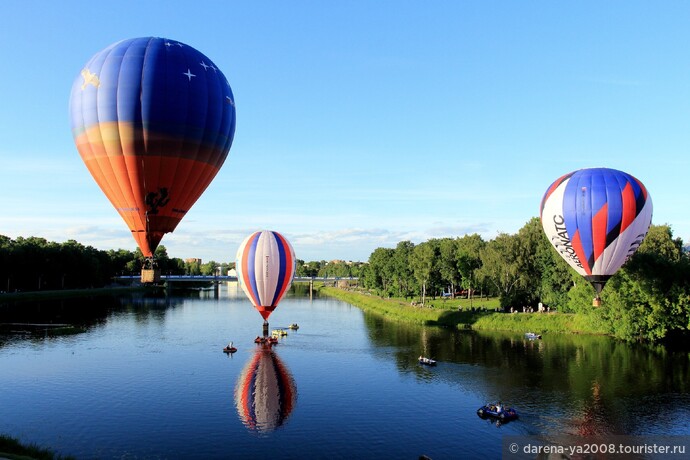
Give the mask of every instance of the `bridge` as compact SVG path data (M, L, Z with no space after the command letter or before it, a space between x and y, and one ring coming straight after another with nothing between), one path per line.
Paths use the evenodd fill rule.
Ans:
M237 281L237 276L221 275L161 275L160 278L161 282L209 282L213 283L224 282L232 282ZM348 280L357 281L359 277L295 277L293 281L298 282L329 281L335 281ZM140 275L124 275L115 277L116 280L136 282L141 280Z
M214 297L218 298L219 283L224 282L237 282L237 276L221 275L160 275L160 282L164 284L167 293L172 289L172 285L176 283L207 283L213 285ZM295 277L292 281L301 282L309 282L310 298L313 292L314 282L331 282L336 283L343 280L352 281L358 281L358 277ZM141 276L133 275L124 275L113 278L120 281L128 281L133 284L141 282Z
M212 275L160 275L160 282L174 281L177 282L224 282L237 281L237 277L232 276ZM115 277L116 280L127 281L131 281L133 282L142 280L140 275L124 275Z

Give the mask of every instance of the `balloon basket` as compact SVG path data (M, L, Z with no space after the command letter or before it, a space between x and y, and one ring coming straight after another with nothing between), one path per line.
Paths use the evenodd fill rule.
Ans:
M142 269L141 272L141 279L140 277L142 283L156 283L160 282L161 278L161 273L160 269Z
M602 303L601 299L598 297L597 297L593 299L592 304L595 307L600 307Z
M264 337L268 337L269 327L269 323L266 321L264 321L263 326L263 335Z

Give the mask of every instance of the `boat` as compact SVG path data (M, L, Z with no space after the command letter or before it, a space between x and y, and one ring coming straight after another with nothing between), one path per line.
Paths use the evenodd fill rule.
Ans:
M525 332L525 337L530 340L537 340L542 338L541 334L537 334L532 332L527 332L526 334Z
M272 335L277 336L287 336L288 334L288 332L286 330L282 329L275 329L273 330L272 331Z
M273 344L277 344L278 342L278 338L276 336L272 336L268 338L268 343Z
M237 348L232 345L232 342L225 347L224 346L223 352L228 353L233 353L237 351Z
M254 343L261 344L259 343L264 343L268 340L264 337L260 337L258 336L254 339Z
M487 418L489 417L498 419L502 421L508 421L513 420L518 418L518 412L513 408L505 408L500 412L498 412L496 404L486 404L478 409L477 412L478 416L482 418Z
M289 325L288 328L292 330L296 330L300 328L299 327L297 323L293 323Z
M436 361L430 358L420 356L418 359L419 363L425 365L430 366L434 366L436 365Z

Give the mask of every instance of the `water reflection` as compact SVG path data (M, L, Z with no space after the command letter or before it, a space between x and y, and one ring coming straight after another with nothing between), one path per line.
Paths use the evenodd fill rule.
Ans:
M19 336L0 333L0 432L53 449L61 455L88 458L416 458L422 453L432 458L500 458L503 435L536 435L542 437L584 434L673 435L688 436L690 413L690 356L687 350L626 344L604 337L547 334L538 342L526 340L522 333L469 332L389 322L332 299L292 298L275 324L300 323L299 333L291 334L272 351L251 343L261 324L236 284L222 285L219 300L198 292L186 296L132 295L23 305L0 311L0 320L17 322L94 324L72 337ZM479 406L499 400L518 410L519 420L500 426L476 417ZM239 352L228 358L220 352L229 339L234 340ZM437 367L422 367L416 360L421 353L437 359ZM300 406L296 411L297 391L291 373L299 382Z
M527 340L523 334L474 331L459 331L390 322L380 316L365 314L369 337L379 350L392 350L399 372L415 374L420 381L435 380L459 386L469 393L477 393L489 400L502 399L517 407L529 428L538 431L558 430L573 435L593 435L646 432L652 427L662 425L663 414L687 412L688 393L690 389L690 355L685 351L654 345L627 344L604 336L596 336L549 334L537 341ZM432 372L417 365L416 358L421 352L435 358L439 364ZM647 404L637 403L642 398L647 398ZM388 359L388 355L379 351L382 358Z
M95 293L91 296L60 299L22 300L0 303L0 347L22 340L40 341L58 339L65 336L77 336L94 329L104 327L108 321L122 315L132 315L137 324L146 324L153 322L162 324L168 312L184 304L185 298L181 296L169 297L162 291L135 291L116 296L108 294L102 295Z
M281 426L291 414L295 406L297 398L297 389L293 378L288 368L275 352L269 344L257 346L254 353L241 372L236 384L234 394L236 408L240 419L248 429L262 433L268 433Z

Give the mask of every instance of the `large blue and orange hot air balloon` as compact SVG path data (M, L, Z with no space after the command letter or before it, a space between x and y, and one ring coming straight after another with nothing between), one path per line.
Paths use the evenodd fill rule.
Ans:
M120 41L95 54L86 64L73 84L70 101L71 128L77 148L86 166L99 186L127 224L144 256L151 257L165 233L172 232L215 177L227 157L235 133L235 104L232 91L226 78L210 59L192 47L180 42L163 38L146 37Z
M541 202L541 219L544 230L551 243L570 266L592 283L596 291L595 306L600 304L600 294L606 282L628 259L637 249L646 235L651 224L652 214L652 200L645 186L636 178L624 172L607 168L590 168L575 171L560 177L548 188Z
M290 288L295 274L296 260L292 246L280 233L266 230L253 233L244 240L237 251L236 260L236 268L238 280L245 294L266 321Z
M240 419L249 429L264 433L273 431L284 423L292 412L296 404L297 398L297 391L295 382L287 367L269 346L262 346L257 348L254 354L240 374L235 387L234 396L236 408Z

